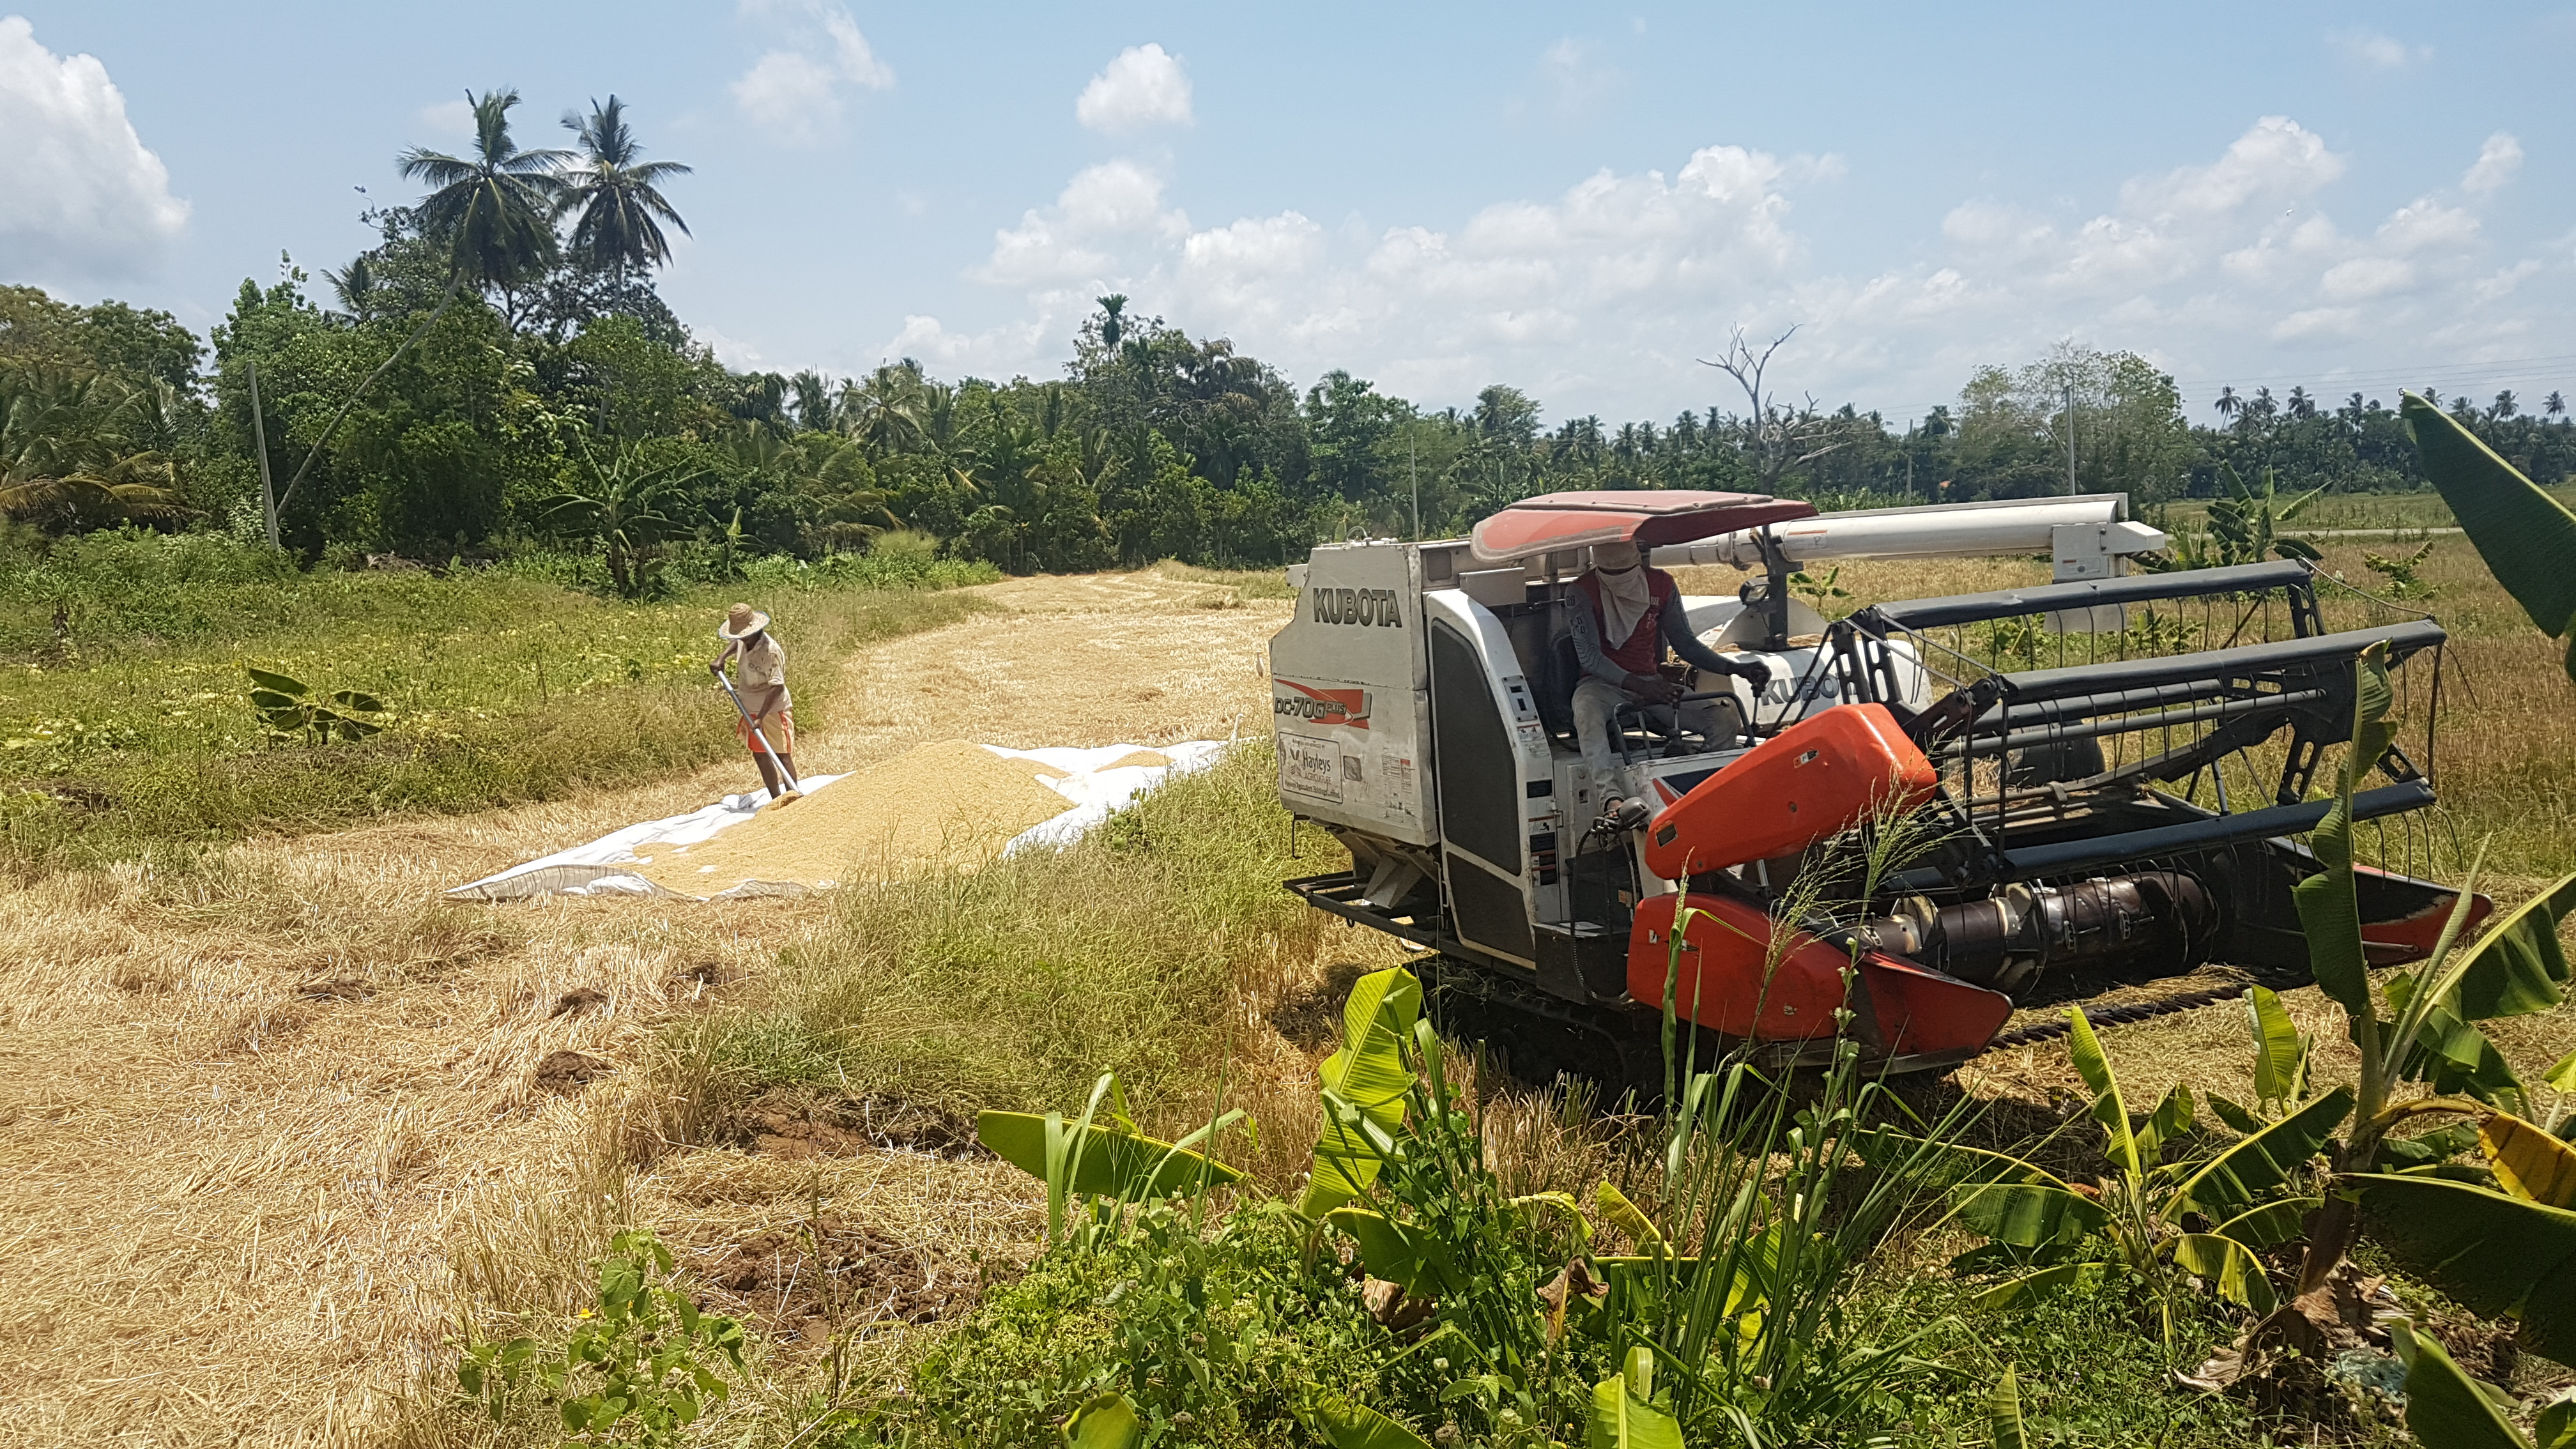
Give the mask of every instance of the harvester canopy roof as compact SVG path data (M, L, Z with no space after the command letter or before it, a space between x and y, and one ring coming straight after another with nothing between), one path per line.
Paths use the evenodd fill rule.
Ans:
M1598 490L1554 493L1518 501L1474 526L1470 550L1479 561L1500 562L1546 552L1623 542L1643 547L1687 542L1817 513L1813 503L1758 494L1683 490Z

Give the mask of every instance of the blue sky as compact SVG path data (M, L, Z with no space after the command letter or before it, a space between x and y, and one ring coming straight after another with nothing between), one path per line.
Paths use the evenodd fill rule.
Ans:
M1802 328L1779 368L1791 388L1908 417L1951 397L1976 363L2030 361L2060 339L2143 352L2177 374L2198 417L2222 383L2386 395L2402 384L2537 394L2576 384L2576 134L2565 95L2576 60L2576 6L2181 6L903 6L797 0L712 4L356 6L352 4L0 3L0 279L166 307L199 328L219 319L243 277L274 278L281 249L315 272L366 244L358 193L407 200L392 157L408 144L463 149L462 92L516 85L525 144L555 144L561 111L615 91L652 152L699 168L670 189L695 230L663 285L678 312L733 365L846 373L911 354L941 374L1054 376L1091 297L1113 288L1198 335L1226 335L1303 383L1338 365L1433 407L1507 380L1539 396L1549 416L1657 417L1727 399L1705 367L1733 328Z

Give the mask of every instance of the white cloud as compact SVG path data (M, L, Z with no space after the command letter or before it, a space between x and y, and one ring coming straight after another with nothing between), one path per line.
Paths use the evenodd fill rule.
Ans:
M2410 46L2382 33L2366 30L2345 30L2328 35L2329 43L2349 60L2370 70L2397 70L2429 60L2434 52L2429 45Z
M475 124L471 103L462 98L419 107L414 113L416 121L424 127L438 134L467 139L475 137Z
M1731 143L1700 147L1672 171L1600 171L1548 196L1499 200L1459 213L1320 224L1299 210L1258 208L1202 223L1183 210L1184 178L1127 158L1090 167L1005 229L970 276L994 289L995 315L953 330L924 318L888 347L991 376L1049 367L1098 294L1116 290L1197 335L1224 336L1300 381L1341 366L1432 407L1465 401L1484 383L1507 380L1539 396L1552 414L1650 415L1724 399L1698 365L1738 323L1763 332L1803 324L1785 359L1789 386L1910 414L1951 397L1974 365L2037 358L2062 338L2141 351L2184 377L2302 374L2313 386L2335 369L2483 354L2575 323L2576 234L2532 250L2496 248L2477 213L2479 190L2444 176L2373 178L2374 186L2416 182L2413 201L2345 224L2330 212L2335 184L2364 165L2290 117L2261 117L2214 155L2140 172L2097 208L2071 208L2040 193L1963 198L1921 234L1887 239L1895 260L1845 273L1822 266L1795 224L1799 200L1842 176L1840 158L1785 156ZM2483 153L2488 175L2508 168L2500 140Z
M150 272L184 233L190 206L169 193L167 167L142 144L127 116L123 97L100 61L89 54L58 57L36 40L26 18L0 17L0 156L0 277L124 279Z
M802 43L797 47L766 51L729 87L742 114L786 145L815 145L836 134L843 114L843 93L850 87L884 91L896 83L892 69L878 58L846 8L829 0L807 0L797 5L782 5L770 0L746 0L744 11L754 14L784 14Z
M1551 96L1552 107L1559 115L1571 117L1583 113L1614 90L1619 80L1616 72L1596 59L1592 48L1571 38L1562 38L1550 45L1540 56L1540 74Z
M1087 128L1113 135L1129 135L1161 127L1194 124L1192 88L1178 57L1165 52L1158 43L1150 43L1124 50L1090 80L1076 100L1076 119Z
M2463 176L2461 188L2472 195L2487 195L2510 183L2519 172L2524 156L2518 140L2509 133L2497 132L2484 142L2477 160Z

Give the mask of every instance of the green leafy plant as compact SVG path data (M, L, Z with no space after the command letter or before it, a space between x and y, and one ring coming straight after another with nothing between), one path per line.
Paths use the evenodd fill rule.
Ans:
M376 696L355 690L337 690L317 697L312 687L287 675L246 667L251 684L246 697L270 734L278 738L301 738L310 744L327 743L334 739L352 743L380 732L385 726L386 705Z
M1061 1425L1063 1441L1073 1449L1139 1449L1144 1437L1144 1427L1133 1406L1124 1395L1113 1392L1101 1395L1085 1403Z
M2526 1438L2509 1419L2498 1401L2504 1395L2465 1373L2439 1343L2399 1323L2391 1336L2405 1367L2405 1425L2427 1449L2576 1449L2576 1389L2562 1391L2537 1412L2533 1435Z
M2576 681L2576 567L2576 515L2545 493L2466 428L2421 396L2402 394L2401 412L2413 436L2425 471L2496 578L2545 634L2570 641L2565 670Z
M686 470L679 462L647 467L634 444L620 443L605 466L587 441L578 439L578 459L564 489L537 502L546 525L559 531L600 539L613 590L622 598L642 598L660 588L661 547L665 540L687 530L663 510L680 487L704 470Z
M462 1390L497 1423L506 1423L518 1405L553 1409L572 1445L633 1444L651 1446L674 1444L710 1403L728 1399L732 1387L715 1370L722 1364L742 1373L743 1328L732 1318L701 1312L687 1295L667 1285L674 1269L670 1252L646 1231L620 1232L596 1267L597 1287L593 1306L582 1310L577 1326L560 1346L545 1346L533 1337L468 1344L455 1371Z
M2373 1173L2394 1127L2417 1117L2446 1114L2485 1119L2526 1109L2529 1094L2475 1022L2552 1009L2564 1000L2571 967L2558 938L2560 920L2576 906L2576 874L2564 877L2491 926L2471 947L2459 948L2482 858L2476 861L2426 962L2375 987L2361 937L2354 863L2352 801L2361 775L2379 762L2395 735L2384 646L2373 645L2356 660L2354 719L2332 810L2310 837L2321 871L2294 887L2294 900L2308 939L2312 972L2325 995L2342 1007L2360 1059L2349 1137L2334 1153L2334 1176L2313 1225L2296 1286L2301 1298L2321 1287L2357 1241L2366 1207L2376 1233L2398 1258L2461 1301L2484 1311L2523 1314L2525 1336L2576 1354L2576 1214L2472 1184L2418 1175ZM2530 1299L2525 1292L2554 1261L2565 1271L2565 1289L2553 1300ZM2439 1095L2394 1101L2396 1083L2427 1080ZM2487 1255L2468 1254L2457 1234L2473 1222Z
M2308 542L2282 535L2278 530L2307 509L2326 491L2322 486L2286 500L2277 493L2276 474L2266 467L2259 493L2248 486L2230 465L2221 464L2220 477L2230 494L2213 501L2208 511L2209 533L2218 566L2246 564L2276 558L2316 561L2322 555Z
M1818 613L1830 619L1836 617L1846 601L1853 597L1852 592L1838 585L1839 571L1838 565L1820 577L1801 569L1790 576L1789 583L1793 593L1805 598Z
M1239 1181L1244 1174L1193 1149L1243 1118L1239 1111L1229 1112L1174 1144L1147 1137L1135 1128L1122 1085L1114 1073L1104 1073L1096 1082L1082 1115L1069 1123L1060 1112L1033 1114L989 1111L978 1114L977 1139L997 1155L1047 1184L1048 1192L1048 1243L1052 1245L1066 1237L1068 1210L1078 1202L1088 1209L1085 1230L1093 1241L1119 1228L1125 1211L1148 1200ZM1109 1124L1094 1125L1104 1105L1109 1109Z
M2364 564L2369 571L2387 580L2386 590L2390 598L2398 600L2431 600L2438 591L2418 577L2418 569L2429 557L2435 544L2428 539L2412 553L2392 556L2365 551Z
M1996 1242L2015 1249L2023 1272L1978 1295L1981 1308L2010 1308L2032 1294L2116 1269L2144 1284L2155 1302L2170 1353L2185 1280L2198 1278L2221 1297L2263 1315L2277 1303L2257 1252L2296 1237L2302 1217L2321 1203L2298 1189L2306 1168L2351 1109L2352 1093L2339 1087L2215 1152L2166 1157L2194 1131L2194 1102L2188 1087L2177 1083L2142 1120L2133 1119L2118 1077L2083 1011L2070 1011L2071 1057L2094 1096L2092 1115L2102 1130L2110 1171L2087 1190L2010 1155L1959 1148L1981 1165L1955 1195L1958 1221ZM2193 1215L2210 1221L2206 1231L2186 1226ZM1966 1263L1984 1267L1993 1256L1971 1254ZM2110 1248L2107 1262L2094 1245Z

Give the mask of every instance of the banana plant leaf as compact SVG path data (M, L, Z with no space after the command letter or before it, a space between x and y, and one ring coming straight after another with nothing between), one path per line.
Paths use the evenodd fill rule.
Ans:
M1095 1398L1082 1405L1062 1426L1063 1441L1073 1449L1138 1449L1143 1441L1143 1427L1133 1407L1123 1395L1113 1392Z
M1073 1139L1064 1160L1075 1163L1067 1190L1071 1195L1141 1200L1188 1192L1202 1184L1230 1184L1244 1179L1242 1170L1212 1160L1195 1151L1106 1125L1063 1124L1061 1129ZM987 1111L978 1114L977 1139L997 1155L1042 1181L1047 1179L1047 1117L1035 1114Z
M2486 1189L2432 1177L2364 1174L2346 1180L2358 1187L2367 1228L2397 1261L2477 1314L2518 1316L2525 1347L2561 1362L2576 1362L2576 1211L2545 1206Z
M2383 756L2395 733L2385 716L2395 696L2387 674L2385 643L2373 643L2356 660L2354 719L2350 744L2339 772L2337 800L2310 837L2311 850L2325 869L2293 887L2293 903L2308 943L2311 971L2321 989L2345 1009L2348 1017L2362 1017L2373 1010L2367 960L2361 936L2356 882L2351 867L2353 861L2351 803L2360 775Z
M2137 1146L2141 1158L2151 1165L2159 1161L2164 1146L2189 1134L2195 1121L2193 1096L2186 1084L2176 1083L2159 1103L2147 1122L2137 1130Z
M2217 1218L2258 1205L2266 1194L2286 1182L2294 1172L2312 1160L2353 1108L2354 1095L2350 1087L2338 1087L2270 1126L2227 1147L2185 1178L2176 1193L2175 1202Z
M1363 1263L1370 1275L1395 1283L1410 1297L1431 1298L1464 1291L1467 1285L1447 1244L1421 1225L1398 1222L1374 1211L1346 1206L1335 1210L1324 1219L1357 1242Z
M1429 1442L1403 1424L1375 1410L1329 1394L1316 1394L1307 1411L1310 1424L1333 1449L1433 1449Z
M2404 1384L2406 1427L2426 1449L2531 1449L2490 1397L2429 1335L2410 1335L2412 1351Z
M2151 1164L2142 1159L2119 1083L2105 1052L2080 1007L2070 1009L2070 1056L2078 1073L2095 1094L2091 1113L2107 1133L2106 1152L2115 1167L2130 1175L2142 1175Z
M1366 974L1354 986L1344 1011L1344 1047L1327 1059L1320 1070L1326 1110L1307 1189L1296 1207L1301 1215L1316 1220L1361 1195L1375 1181L1417 1079L1401 1051L1419 1017L1422 989L1411 973L1398 968Z
M2030 1449L2030 1442L2025 1425L2014 1366L2008 1363L2002 1377L1990 1395L1988 1403L1989 1449Z
M2254 1077L2257 1100L2264 1104L2295 1101L2304 1083L2306 1043L2276 992L2254 985L2247 992L2247 1011L2255 1042Z
M2506 1112L2490 1115L2479 1128L2478 1143L2504 1193L2552 1208L2576 1209L2576 1149L2529 1122Z
M1626 1372L1597 1383L1587 1427L1587 1449L1683 1449L1684 1442L1678 1421L1651 1403L1652 1350L1641 1347L1630 1350Z
M2424 399L2409 393L2402 396L2401 412L2413 433L2425 471L2496 578L2543 632L2554 638L2569 637L2576 622L2576 546L2576 515L2540 489L2455 420ZM2576 644L2565 663L2571 679L2576 679Z
M2186 1233L2172 1239L2172 1253L2176 1264L2207 1282L2223 1298L2242 1305L2258 1316L2270 1314L2276 1306L2276 1297L2260 1260L2240 1240L2214 1233Z
M2323 1198L2310 1196L2275 1200L2250 1209L2220 1224L2213 1231L2217 1234L2256 1250L2273 1247L2298 1237L2305 1231L2306 1216L2322 1207Z
M1625 1232L1640 1246L1663 1243L1664 1237L1660 1230L1613 1184L1604 1179L1596 1188L1596 1209L1614 1226Z
M2110 1221L2109 1211L2097 1200L2063 1187L2029 1183L1999 1183L1958 1189L1954 1204L1955 1215L1962 1224L1990 1239L2027 1248L2075 1242L2104 1230Z
M2410 1171L2442 1164L2477 1146L2479 1134L2475 1122L2457 1122L2410 1138L2386 1137L2380 1143L2380 1159L2401 1171Z
M2456 1005L2457 1014L2470 1021L2536 1013L2553 1009L2564 1000L2572 969L2558 935L2562 920L2576 908L2576 873L2569 874L2509 914L2471 946L2457 986L2443 1005ZM2576 577L2576 562L2571 562L2567 572Z
M2208 1093L2205 1099L2213 1114L2230 1129L2241 1134L2250 1134L2260 1131L2264 1125L2261 1118L2243 1106L2217 1093Z
M2093 1261L2059 1263L1982 1290L1970 1300L1973 1307L1990 1310L2012 1307L2045 1293L2083 1282L2098 1282L2108 1271L2108 1264Z

